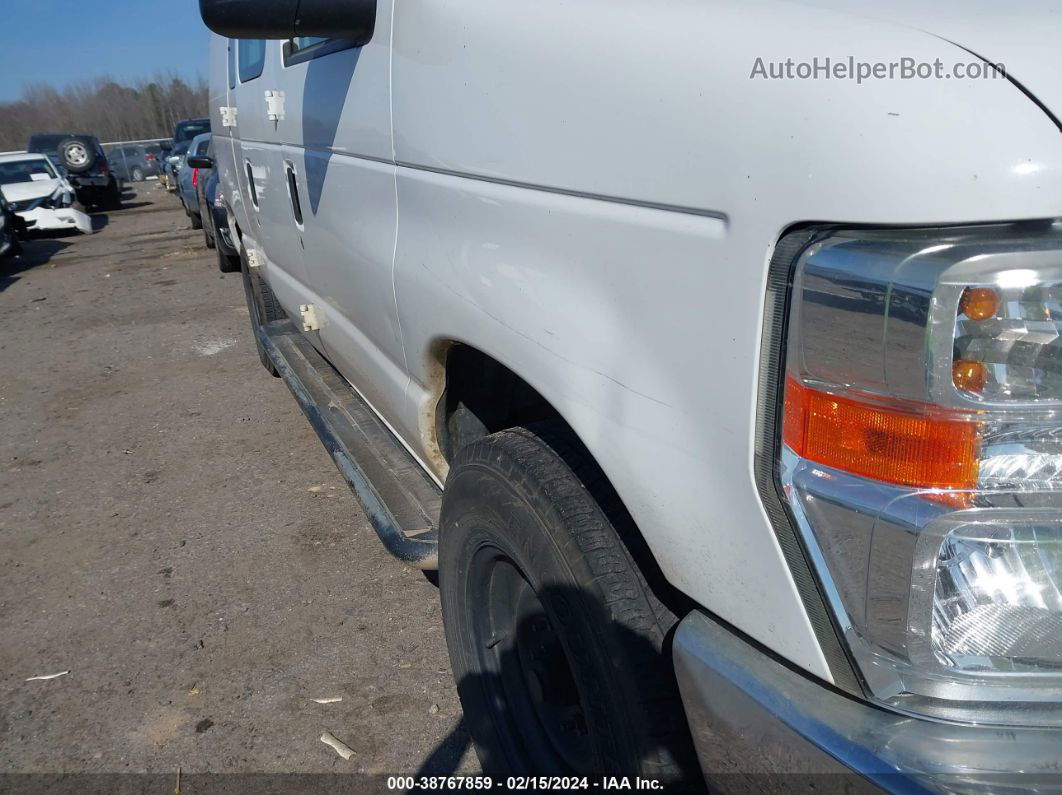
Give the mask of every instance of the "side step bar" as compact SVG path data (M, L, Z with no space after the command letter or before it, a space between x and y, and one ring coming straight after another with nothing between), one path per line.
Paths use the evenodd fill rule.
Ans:
M364 509L373 527L388 551L397 558L419 569L436 569L438 556L438 524L441 507L441 492L401 443L335 369L317 352L288 319L261 324L257 330L261 343Z

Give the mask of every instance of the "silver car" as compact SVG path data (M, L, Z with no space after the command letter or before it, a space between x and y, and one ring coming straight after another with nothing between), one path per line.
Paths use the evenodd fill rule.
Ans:
M197 191L199 177L208 178L209 174L203 175L202 170L188 165L188 158L207 156L210 148L211 138L211 133L204 133L194 138L190 144L186 153L181 159L177 168L177 194L181 201L186 213L189 217L192 229L202 229L202 221Z

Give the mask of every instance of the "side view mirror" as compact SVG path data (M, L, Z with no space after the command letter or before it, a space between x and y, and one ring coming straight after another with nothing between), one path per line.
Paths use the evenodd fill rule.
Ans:
M214 162L211 157L200 155L196 156L195 155L187 157L187 163L191 168L210 169L214 169Z
M372 38L376 13L376 0L199 0L202 19L210 30L225 37L241 39L267 39L284 40L299 36L318 36L352 41L358 45L366 43Z

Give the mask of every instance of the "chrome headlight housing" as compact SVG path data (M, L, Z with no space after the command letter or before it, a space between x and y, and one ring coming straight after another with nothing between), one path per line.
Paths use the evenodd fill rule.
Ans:
M777 493L807 549L839 629L872 697L894 707L949 718L997 722L1061 722L1062 682L1062 225L1047 222L948 229L824 230L811 235L794 260L784 264L790 284L777 387L779 406L773 462Z

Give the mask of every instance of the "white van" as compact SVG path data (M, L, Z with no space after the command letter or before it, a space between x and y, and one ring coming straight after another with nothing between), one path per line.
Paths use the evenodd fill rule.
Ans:
M594 788L606 774L725 788L796 785L788 774L844 774L886 789L1031 786L1055 769L1062 740L1062 68L1062 11L1057 2L920 4L909 0L710 0L663 2L416 0L199 0L213 38L211 110L219 174L263 364L284 378L393 555L438 574L447 639L466 717L487 774L569 776Z

